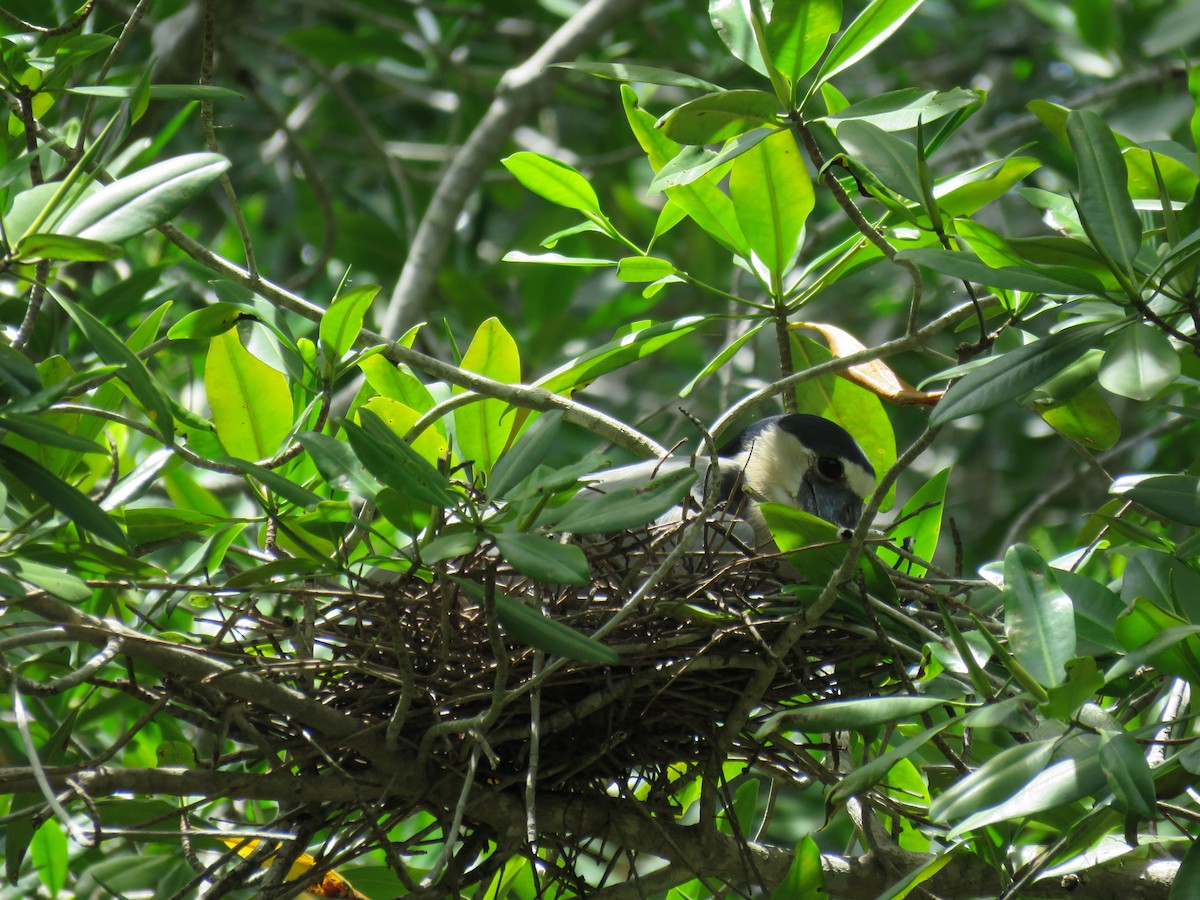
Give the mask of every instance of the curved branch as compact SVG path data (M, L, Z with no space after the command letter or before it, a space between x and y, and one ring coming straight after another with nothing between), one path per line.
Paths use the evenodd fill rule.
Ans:
M572 14L554 34L524 63L506 73L502 78L494 101L445 171L414 236L409 254L381 322L384 334L393 334L427 300L454 232L454 224L487 167L491 165L514 129L531 111L544 102L545 90L558 73L546 68L552 63L573 59L628 12L641 6L636 0L590 0L579 12Z

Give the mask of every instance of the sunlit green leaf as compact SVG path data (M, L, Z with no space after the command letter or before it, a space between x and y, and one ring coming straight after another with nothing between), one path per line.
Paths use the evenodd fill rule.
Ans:
M817 74L814 85L818 86L843 70L855 64L890 36L921 4L922 0L872 0L845 30L828 53Z
M454 411L456 441L464 461L470 462L478 473L488 473L516 435L525 416L500 400L482 399ZM520 357L516 342L497 318L490 318L480 325L462 359L461 368L506 384L518 384L521 379ZM463 389L455 387L455 393L461 393Z
M277 453L293 426L291 393L285 376L254 356L243 346L236 330L229 330L211 338L205 366L205 388L218 438L230 456L250 460L264 460Z
M361 331L365 314L380 289L379 285L361 285L342 292L336 297L322 316L319 331L320 342L327 359L334 361L340 360L353 346Z
M568 164L544 155L527 151L520 151L500 161L521 184L534 193L555 204L599 217L603 215L595 191L585 177Z
M804 225L816 202L810 177L791 131L780 131L766 138L736 158L730 171L730 194L734 202L734 210L751 249L772 275L773 290L780 289L783 275L797 251Z

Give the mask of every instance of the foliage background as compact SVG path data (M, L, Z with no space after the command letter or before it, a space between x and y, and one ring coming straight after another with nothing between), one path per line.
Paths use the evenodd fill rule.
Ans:
M504 260L581 221L519 182L500 160L528 150L564 161L585 175L612 227L645 249L661 216L615 83L545 62L630 62L685 73L732 89L772 89L728 50L703 3L95 3L78 15L62 3L5 2L3 96L11 112L0 170L6 240L0 316L13 349L5 353L5 765L13 770L3 821L10 896L99 896L120 869L131 896L138 888L165 895L197 889L170 818L140 836L78 841L90 821L142 822L141 810L86 811L75 797L61 813L28 781L30 766L153 768L173 746L196 739L185 721L146 717L144 700L113 685L145 663L123 662L120 651L91 670L79 639L38 631L50 616L41 592L169 641L204 617L205 590L233 579L244 590L339 577L313 561L289 572L275 554L304 556L302 542L278 542L266 522L304 519L286 487L236 467L215 473L169 447L269 461L294 429L347 435L333 423L373 393L360 387L351 350L320 321L340 289L350 332L360 303L368 330L356 335L358 351L424 323L412 347L442 363L457 365L478 336L520 349L475 368L499 382L529 383L605 344L632 323L704 317L649 358L571 382L571 398L670 447L756 396L758 412L777 411L779 336L761 282L694 221L682 221L654 243L654 253L688 275L647 292L609 267L536 264ZM1200 36L1200 4L1081 1L873 3L883 14L911 18L831 82L850 104L914 87L986 91L986 100L929 156L937 180L997 159L1028 157L1038 163L1025 179L964 216L1007 240L1069 235L1074 257L947 243L1031 276L1059 264L1099 279L1100 291L1005 290L1029 281L975 280L974 294L1000 297L987 307L987 339L957 355L997 360L1082 319L1109 323L1090 343L1107 353L1119 327L1146 339L1102 373L1100 353L1047 387L1063 366L1015 367L1024 388L992 390L977 378L971 415L950 416L929 450L897 471L900 507L937 473L950 468L938 561L1012 642L1021 572L1043 635L1062 636L1064 594L1071 640L1046 640L1047 673L1028 674L1001 655L980 650L994 684L988 700L1020 700L1029 721L1002 737L984 731L948 777L946 756L918 754L913 783L926 795L885 816L901 851L954 848L984 865L939 886L939 894L993 896L1054 863L1086 869L1114 855L1148 878L1149 861L1182 859L1195 821L1195 265L1197 132L1188 56ZM175 199L148 208L144 228L121 221L97 238L42 252L18 240L41 209L63 217L80 198L54 204L38 182L58 183L112 120L97 159L115 173L198 152L224 156L228 182L214 183L202 159ZM943 794L1004 749L1050 746L1057 762L1112 754L1087 790L1036 812L1020 805L948 837L967 817L930 820L928 792ZM902 266L878 262L830 278L789 320L834 323L870 348L905 335L914 281ZM275 372L261 381L244 454L230 447L233 425L211 427L213 347L238 332L186 317L219 301L239 304L280 330L241 325L241 342ZM784 790L746 820L761 827L764 844L789 854L760 861L764 871L788 871L792 847L822 823L820 790ZM407 891L394 859L320 828L308 850L332 858L373 898ZM1045 103L1091 110L1130 148L1156 151L1165 190L1176 203L1166 214L1150 162L1139 180L1104 162L1111 147L1093 124L1088 142L1065 140L1066 120ZM811 165L814 211L807 218L796 271L858 233ZM912 385L956 362L956 345L980 338L972 318L888 361ZM915 256L922 267L921 325L969 301L959 260ZM1108 271L1131 212L1120 192L1103 219L1080 225L1069 198L1112 200L1102 185L1128 182L1139 207L1137 260L1114 261L1133 289ZM902 450L926 433L929 409L878 403L848 425L864 440L882 430ZM563 429L545 461L562 467L622 435L593 421ZM821 850L853 862L866 847L887 858L887 842L858 838L840 801L829 826L815 835ZM1039 771L1032 755L998 782L973 783L983 810L1023 793ZM273 469L326 500L338 489L310 449ZM270 802L223 802L217 789L208 813L214 821L266 825L279 813ZM1131 509L1113 492L1113 478L1172 472L1183 477ZM637 84L638 103L656 117L704 92L677 84ZM613 239L591 230L564 237L552 251L575 257L617 260ZM907 232L882 227L896 244L918 232L926 250L937 243L923 198L886 196L914 219ZM857 764L911 737L923 724L914 713L855 748ZM873 173L895 194L882 142L847 146L861 181ZM344 515L305 521L326 562L351 527ZM688 884L678 896L752 889L742 868ZM678 395L735 338L766 322L735 356L683 398ZM472 889L534 896L528 866ZM894 856L894 868L855 894L851 882L836 882L844 896L873 896L916 863ZM414 880L436 872L436 849L406 845ZM1065 406L1076 422L1069 440L1036 413ZM153 381L140 377L104 336L141 351ZM413 366L439 401L450 393L448 373ZM874 222L886 207L832 168ZM1019 186L1054 193L1062 202L1048 215ZM899 132L914 147L896 172L920 179L911 128ZM1090 889L1129 892L1108 868ZM269 400L288 407L259 434ZM1080 168L1081 146L1096 149L1098 170ZM1074 581L1069 553L1093 551ZM639 444L626 438L610 457L635 457ZM816 129L827 156L838 148L832 132ZM1147 744L1164 727L1176 743Z

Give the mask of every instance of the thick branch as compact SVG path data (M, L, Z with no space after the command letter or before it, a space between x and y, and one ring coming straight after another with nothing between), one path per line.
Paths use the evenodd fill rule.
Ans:
M735 883L745 882L747 871L756 871L770 888L782 883L793 860L792 850L762 843L742 842L733 836L656 817L633 801L543 793L538 800L539 827L548 834L591 835L640 852L670 860L671 869L653 889L662 891L701 875ZM283 773L252 775L188 769L128 769L105 767L86 772L70 767L54 767L44 771L54 789L76 788L91 797L128 793L242 798L297 803L342 803L365 804L416 800L411 783L376 772L356 773L353 778L328 774L317 780ZM1022 897L1061 898L1085 896L1090 900L1167 900L1179 864L1176 860L1114 859L1079 874L1078 880L1044 879L1023 890ZM840 900L873 900L900 879L872 856L852 858L825 854L822 860L829 895ZM963 852L925 885L943 900L995 895L1001 887L996 870L978 858ZM494 829L503 847L506 837L523 841L525 810L519 793L477 786L466 809L467 816ZM31 772L23 768L0 769L0 793L36 790ZM596 893L602 898L644 897L647 885L632 881ZM452 803L458 787L449 778L425 796L435 802ZM929 860L931 854L907 854L915 865Z

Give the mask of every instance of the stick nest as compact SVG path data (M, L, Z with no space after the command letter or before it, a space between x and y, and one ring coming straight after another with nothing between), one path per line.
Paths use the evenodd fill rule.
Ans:
M715 750L797 777L806 774L801 753L753 737L762 720L779 710L807 702L868 695L888 672L891 652L868 625L851 623L809 629L775 667L764 692L747 702L747 687L769 667L774 639L803 613L802 595L820 586L795 587L779 559L752 555L707 522L711 534L664 572L656 586L639 597L634 593L665 560L674 542L661 528L579 540L591 564L593 583L582 588L541 584L518 575L484 545L426 580L408 575L308 609L314 652L299 668L279 665L279 678L387 736L401 754L411 755L442 771L460 772L475 747L480 777L495 785L524 781L533 761L538 784L557 790L602 793L616 778L663 774L669 765L701 763ZM505 635L488 608L460 586L464 579L521 600L587 636L616 619L601 641L620 655L616 665L553 659ZM295 749L311 751L301 734L286 735L288 724L264 709L261 729ZM746 725L727 746L713 748L719 729L733 715L746 716ZM257 625L296 634L308 624L260 617ZM326 747L313 764L354 768L354 757L338 758Z

